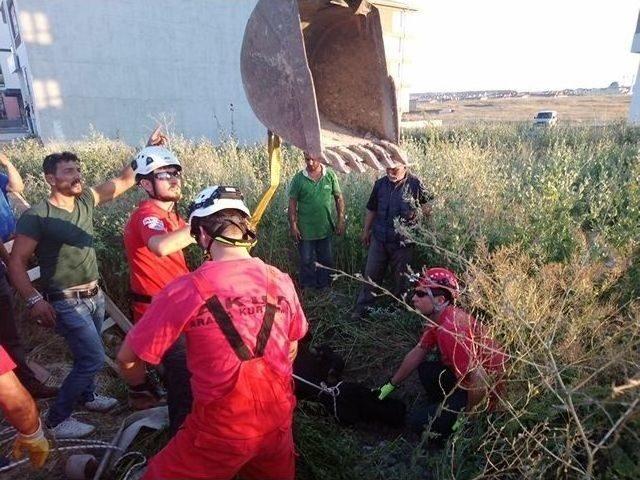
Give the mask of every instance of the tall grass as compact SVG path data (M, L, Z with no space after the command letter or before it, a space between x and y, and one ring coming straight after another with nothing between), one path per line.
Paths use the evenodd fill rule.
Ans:
M602 128L533 129L525 125L460 128L410 132L403 141L415 164L412 168L435 194L432 216L412 231L418 245L416 264L444 265L456 269L465 283L462 305L477 314L510 353L508 393L498 412L466 414L464 424L441 451L426 449L426 441L400 433L345 430L312 415L304 404L297 418L297 439L303 465L299 478L537 478L640 478L640 388L639 255L640 221L640 131L619 123ZM359 324L347 319L358 285L342 275L331 296L305 295L302 300L318 341L329 339L348 360L350 378L375 384L384 382L417 340L422 322L416 315L387 305ZM268 180L265 147L240 147L232 140L219 144L174 138L170 146L184 164L186 200L209 184L232 184L241 186L251 205L255 205ZM6 151L26 178L26 196L33 204L48 193L40 172L41 160L48 151L68 147L82 158L87 184L96 184L117 171L135 152L125 145L95 135L80 144L43 147L33 141L15 142ZM96 218L97 246L104 286L126 308L127 269L122 250L122 227L142 192L134 191L98 211ZM300 152L285 149L284 180L261 224L257 255L295 275L296 252L288 236L286 184L302 165ZM361 271L365 253L358 240L364 211L375 173L339 176L347 204L348 226L346 236L336 241L337 266L348 275ZM411 380L399 394L411 405L419 405L419 386ZM195 247L188 252L192 265L198 265L201 256Z

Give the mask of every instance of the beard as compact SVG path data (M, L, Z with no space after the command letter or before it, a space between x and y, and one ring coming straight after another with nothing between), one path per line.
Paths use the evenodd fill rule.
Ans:
M181 192L177 191L179 192L169 192L165 194L156 195L154 198L161 201L168 202L176 202L180 200L181 198Z
M81 180L76 180L65 186L58 187L58 191L64 195L78 197L82 195L83 191L83 186Z

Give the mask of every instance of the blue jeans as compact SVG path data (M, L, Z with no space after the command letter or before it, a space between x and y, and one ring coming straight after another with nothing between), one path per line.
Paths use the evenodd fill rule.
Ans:
M316 240L301 240L299 243L300 265L299 281L302 288L322 288L329 287L331 282L330 273L327 269L316 268L315 261L327 267L333 268L332 240L331 236L322 239Z
M51 303L57 314L55 331L64 337L73 357L73 366L71 371L64 380L54 403L50 408L46 424L50 427L55 426L70 416L76 403L92 401L96 387L95 380L96 375L103 367L105 353L101 338L101 330L105 312L105 302L103 292L99 291L94 297L81 299L67 299L56 301Z

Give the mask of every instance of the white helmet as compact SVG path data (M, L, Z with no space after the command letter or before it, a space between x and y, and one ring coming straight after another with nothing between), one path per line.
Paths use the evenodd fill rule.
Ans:
M222 210L229 209L236 209L250 216L250 212L243 200L244 197L238 188L233 186L212 186L206 188L199 193L189 207L189 223L195 217L206 217Z
M178 159L172 152L165 148L160 146L147 146L138 152L134 160L132 161L131 166L137 178L147 175L159 168L169 166L174 166L181 170L181 165Z

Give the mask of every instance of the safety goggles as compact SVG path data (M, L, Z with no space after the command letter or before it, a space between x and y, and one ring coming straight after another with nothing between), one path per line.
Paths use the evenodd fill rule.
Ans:
M176 170L172 171L167 171L157 172L153 174L153 177L158 180L170 180L171 178L180 179L182 178L182 172L179 170Z

